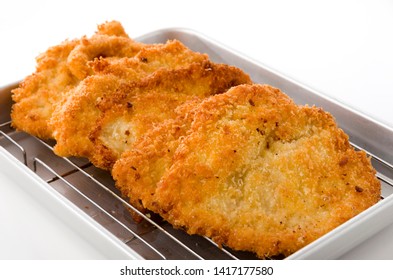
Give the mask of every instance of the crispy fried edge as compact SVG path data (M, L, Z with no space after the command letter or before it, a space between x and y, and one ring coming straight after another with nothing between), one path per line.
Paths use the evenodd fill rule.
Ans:
M168 102L168 118L174 117L174 113L170 111L176 108L171 108L173 102L177 102L171 98L167 101L162 95L165 89L179 94L183 100L191 99L195 97L202 98L221 93L226 91L233 86L241 84L249 84L251 81L248 75L238 68L222 64L215 64L210 62L206 62L202 64L192 64L189 68L185 68L169 71L157 71L151 79L145 81L140 85L138 94L142 100L147 91L160 93L162 102ZM110 170L120 155L110 149L100 138L100 133L105 125L105 123L125 114L128 117L135 113L129 107L130 103L128 99L130 95L121 94L121 95L111 95L111 101L107 101L106 108L89 137L93 144L94 148L92 154L89 158L94 165L101 168ZM194 91L184 91L186 82L195 83L197 86L199 80L204 80L203 85L208 84L210 89L199 92L197 97ZM145 126L148 131L154 125L158 125L158 120L153 124L147 122ZM132 147L133 143L129 141L128 146ZM180 102L177 106L181 105Z
M214 122L211 116L213 111L223 107L220 102L211 102L209 107L200 106L199 121L194 121L192 129L187 136L182 142L180 152L176 152L176 159L170 170L161 181L158 188L155 193L157 206L153 209L156 211L167 220L176 227L186 228L187 233L205 235L211 237L219 244L225 244L237 250L248 250L256 252L259 257L263 258L276 255L281 253L287 255L299 249L296 238L289 233L281 239L271 240L269 244L264 244L270 239L262 240L265 242L260 242L256 240L254 235L250 234L251 238L237 236L236 229L225 227L225 222L215 215L200 217L193 216L191 220L183 220L182 215L181 203L190 203L188 199L193 199L201 194L206 196L206 190L198 190L199 186L190 187L192 183L188 180L184 180L193 174L204 174L210 177L209 172L197 167L197 162L191 163L184 160L191 151L186 149L190 149L194 151L195 148L188 145L194 141L201 141L200 134L203 130L203 124L209 122ZM369 189L364 189L360 193L356 188L352 190L353 194L357 196L362 195L363 198L360 203L356 200L346 201L353 204L347 207L359 207L357 213L365 209L378 201L380 193L380 186L379 182L375 177L375 171L366 157L364 153L357 153L349 146L347 137L343 132L335 127L330 126L333 130L333 135L337 133L338 140L345 149L348 160L354 160L360 163L356 166L362 168L365 185L369 184ZM343 214L338 212L334 213L342 216L336 219L341 223L353 216L352 210ZM320 114L321 109L309 108L312 114ZM311 236L304 236L309 243L316 238L312 233ZM216 97L221 100L228 96ZM337 161L337 165L342 164L342 161ZM187 185L184 189L179 186ZM332 118L328 117L330 123ZM200 121L202 126L198 125Z
M78 118L78 112L86 111L86 107L92 107L88 119L93 122L88 125L94 127L96 120L92 115L99 115L98 107L102 109L106 103L110 107L115 104L112 101L119 97L117 91L130 95L139 90L138 87L157 87L161 84L169 85L162 80L166 78L167 73L173 73L171 68L175 68L182 63L189 63L193 60L207 66L210 63L206 54L197 53L192 51L188 48L178 41L169 41L164 45L148 46L141 51L134 60L119 60L112 63L110 62L95 61L97 73L85 79L74 91L63 105L52 115L51 124L54 129L54 138L58 141L53 151L60 156L68 156L91 157L91 152L94 148L88 137L92 130L79 122L75 123ZM149 73L143 72L146 70L146 66L141 67L140 64L146 64L145 57L156 56L165 51L168 51L173 54L173 65L165 66L168 61L158 65L155 61L151 61L152 66ZM99 88L97 91L94 80L100 81L106 78L108 86L102 85L105 91L97 94L101 90ZM76 129L79 125L84 126L82 129ZM178 60L181 52L182 61ZM81 137L85 139L75 139L75 137ZM104 96L105 100L100 101ZM106 100L113 100L107 103ZM82 144L78 145L79 140Z
M67 90L78 82L68 70L65 61L71 51L79 44L79 40L68 41L68 40L57 46L51 47L44 53L37 57L37 65L35 73L28 76L21 82L18 88L12 90L12 98L14 102L11 113L12 126L17 129L39 137L45 139L53 138L51 129L48 125L48 114L51 115L53 108L52 102L56 102L63 90ZM62 76L62 81L66 79L70 80L60 89L54 88L59 85L54 84L53 79L59 80L56 73L60 71ZM44 108L39 107L42 102L44 102Z
M153 197L157 184L163 175L170 167L173 161L173 156L180 142L180 139L185 136L192 123L194 111L203 99L198 98L194 98L181 105L175 110L176 116L175 118L168 119L149 130L135 142L131 149L125 151L115 163L111 172L117 187L128 201L141 212L146 213L148 209L154 209L155 202L149 199ZM131 211L132 216L137 222L141 221L141 217Z
M101 41L106 40L112 42L117 38L140 45L129 39L122 26L117 20L98 25L98 31L88 40L85 35L82 39L67 40L56 46L51 47L45 52L41 54L37 57L37 64L36 71L24 79L17 88L12 91L12 97L14 102L11 113L12 126L17 129L28 133L43 139L49 139L53 138L53 129L50 125L49 119L55 109L56 110L57 104L62 102L63 96L68 94L73 87L77 85L82 76L78 78L73 75L70 65L75 69L89 67L87 63L92 54L85 52L92 48L92 43L96 44ZM52 80L59 80L58 74L47 74L53 72L61 72L62 79L68 78L69 82L59 88ZM80 47L87 44L91 47ZM91 71L85 69L86 73ZM71 59L74 55L75 59Z

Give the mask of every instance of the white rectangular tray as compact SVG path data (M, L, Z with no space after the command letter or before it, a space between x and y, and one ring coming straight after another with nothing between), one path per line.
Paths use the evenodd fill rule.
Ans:
M178 39L194 50L207 53L215 61L234 65L249 73L254 82L270 84L279 88L289 95L299 104L310 104L318 106L333 114L339 125L350 136L350 140L353 146L367 151L373 158L373 164L378 172L378 176L382 183L382 195L384 199L374 206L355 217L329 233L290 256L288 259L333 259L339 257L393 222L393 199L392 195L393 169L392 165L393 159L393 129L370 118L334 100L295 81L244 55L239 54L229 48L222 45L209 38L190 30L178 29L168 29L154 32L143 36L142 40L146 42L164 42L169 39Z
M140 259L141 257L118 239L111 233L83 212L71 202L57 192L25 165L18 161L0 145L0 175L3 192L1 194L6 201L8 194L16 191L21 195L28 195L38 203L34 209L26 209L25 205L15 205L2 211L2 216L12 214L13 217L23 217L23 219L13 221L17 225L9 232L15 231L16 226L21 231L17 234L21 239L11 241L13 251L6 253L4 246L0 255L0 259L23 259L32 257L32 253L37 257L46 259L55 257L60 259L71 258L126 259ZM31 251L33 247L37 252L29 252L23 248L26 242L38 242L28 246ZM80 253L78 248L72 249L65 248L72 243L81 246L80 250L86 250ZM48 232L36 227L41 225L45 226ZM20 200L20 204L29 201L28 196L26 200ZM53 222L53 229L48 227L49 222ZM0 236L8 230L3 227ZM30 221L29 218L35 218L35 221ZM0 240L6 243L11 240ZM41 218L44 219L40 224ZM18 211L18 213L9 211Z
M297 82L276 72L262 64L232 50L192 30L172 28L152 32L134 40L149 43L161 43L171 39L178 39L191 49L208 54L213 61L234 65L249 73L254 82L270 84L281 89L291 97L299 104L308 104L318 106L331 113L336 119L339 125L350 136L350 140L354 147L365 150L369 155L373 157L372 162L378 173L378 177L382 184L382 195L384 199L369 209L292 255L287 259L333 259L341 256L365 240L393 222L392 208L393 178L393 129L384 125ZM191 258L215 259L230 258L250 258L250 255L228 251L222 251L201 237L188 236L180 231L173 230L170 225L160 224L151 224L150 227L143 228L126 219L118 211L112 216L110 212L118 206L111 195L102 200L100 195L97 203L109 213L112 219L121 219L120 223L140 235L136 241L141 240L150 244L151 248L136 251L145 258L166 258L170 259ZM51 204L74 204L84 211L75 212L73 219L82 220L86 222L90 231L92 230L115 246L119 245L107 232L107 227L116 237L123 236L117 228L112 229L104 220L105 227L90 221L86 214L94 211L82 209L85 202L80 202L80 198L64 189L59 189L55 196L50 196ZM45 158L57 166L57 160L49 159L50 155L43 155L45 147L35 139L25 135L21 136L17 135L12 137L26 147L28 156L27 165L32 167L32 158L36 156ZM0 89L0 124L8 121L11 103L10 98L10 89L16 86L15 84ZM78 177L76 188L81 188L89 196L94 196L98 191L97 187L91 191L84 185L88 185L83 177ZM36 183L40 180L34 172L25 171L25 175L22 183L27 181L30 175L41 192L46 183ZM103 182L113 188L113 183L101 173L88 167L89 171L93 173L93 179L103 177ZM140 257L127 249L119 251L126 257ZM64 174L71 174L66 176L71 182L73 174L64 169ZM14 158L6 156L7 162L17 162ZM153 248L161 253L144 253ZM14 151L14 155L23 161L18 153ZM43 204L49 203L38 196ZM135 242L139 250L141 247L140 242ZM131 240L127 247L134 247ZM60 200L59 192L65 196ZM9 150L14 150L11 144Z

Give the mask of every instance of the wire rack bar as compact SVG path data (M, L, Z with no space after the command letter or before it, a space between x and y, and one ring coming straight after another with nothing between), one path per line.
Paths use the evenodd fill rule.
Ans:
M11 121L8 121L1 123L0 126L1 127L9 125L11 125L12 122Z
M175 237L154 221L136 208L127 201L125 200L99 181L84 170L74 163L69 159L64 157L63 159L69 164L79 171L85 176L101 187L103 189L109 193L116 199L131 209L145 220L165 234L167 236L174 241L184 249L193 255L197 258L201 260L203 259L201 256L191 249L186 245ZM48 144L44 141L40 139L38 139L42 144L52 151L53 151L53 147ZM76 188L74 185L72 188Z
M86 171L85 168L92 166L91 164L79 166L70 159L68 158L62 158L66 163L70 165L73 169L67 173L60 174L53 169L50 165L46 163L38 157L31 157L33 161L33 167L35 172L37 169L37 163L55 176L52 181L59 179L60 180L75 191L85 199L91 203L101 211L107 215L123 228L134 236L138 240L144 244L148 249L153 251L158 256L162 259L167 259L167 256L148 242L137 233L132 230L124 223L115 217L87 195L80 191L77 186L68 181L65 176L72 173L79 172L127 207L139 215L152 226L168 237L186 251L198 259L204 259L200 255L169 232L153 220L148 216L137 209L104 184L98 180ZM9 136L16 131L11 128L10 132L1 130L0 131L0 136L13 144L20 151L23 156L23 161L25 165L28 165L28 159L30 160L24 147L16 140ZM387 172L393 171L393 165L353 143L350 144L356 149L364 151L373 159L390 170ZM205 236L203 238L208 242L232 259L240 259L227 249L219 247L213 240ZM382 182L391 187L393 187L393 179L380 172L377 172L376 177ZM32 137L34 138L51 152L53 153L53 147L46 142L38 138ZM0 124L0 128L4 127L12 123L9 121Z
M375 160L389 168L393 170L393 164L391 164L388 162L384 160L372 153L351 142L350 143L351 145L358 150L364 151L367 155L372 157Z
M27 167L27 155L26 151L20 144L7 134L1 130L0 129L0 134L6 139L13 144L21 151L23 158L23 162Z
M55 171L44 162L38 158L34 158L33 161L34 170L36 173L37 169L37 163L39 164L49 171L55 176L58 178L68 186L74 190L100 210L113 219L121 226L126 230L130 232L133 236L142 242L152 250L163 259L167 258L161 253L142 238L136 233L130 229L123 223L115 218L115 217L86 195L82 192L75 186L69 182L62 176Z

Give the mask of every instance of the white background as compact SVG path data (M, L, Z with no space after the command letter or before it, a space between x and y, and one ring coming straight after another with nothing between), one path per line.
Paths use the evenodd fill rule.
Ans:
M283 1L250 1L244 0L228 1L153 1L149 0L131 1L110 0L104 1L45 1L41 0L29 1L1 1L0 9L0 86L19 80L34 71L36 56L50 46L55 45L67 38L71 39L85 35L91 35L96 29L96 25L109 20L120 20L131 37L136 37L151 31L168 27L184 27L196 30L302 83L350 106L393 128L392 94L393 90L393 1L386 0L354 1ZM389 228L367 243L357 248L344 258L386 258L393 259L393 243L390 239L393 229ZM94 258L94 254L90 255L75 248L74 256L70 253L73 249L68 248L66 258ZM45 236L46 227L38 228L31 227L31 235ZM51 254L50 249L43 248L37 257L45 258L45 249L51 258L62 258L62 255ZM13 199L12 189L1 195ZM7 258L7 253L0 249L0 257ZM27 257L34 257L34 252L27 254ZM66 235L58 237L67 240Z

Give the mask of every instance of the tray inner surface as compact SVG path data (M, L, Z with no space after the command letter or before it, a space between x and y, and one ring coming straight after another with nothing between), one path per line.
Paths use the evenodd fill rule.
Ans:
M54 142L50 141L42 141L23 132L16 131L10 127L11 89L18 86L16 84L0 89L0 144L19 160L33 170L51 186L111 232L118 238L143 257L147 259L257 259L253 254L233 251L227 248L219 248L210 239L198 236L190 236L180 230L176 230L154 214L142 215L144 219L141 223L135 223L131 217L127 208L131 207L119 194L109 173L96 168L85 159L75 158L62 158L55 155L52 149ZM211 47L194 35L186 33L169 32L153 33L140 39L146 42L160 42L173 38L177 38L194 50L207 52L214 61L233 64L249 72L256 82L260 79L255 71L255 66L225 50L220 51ZM379 178L382 184L382 199L393 193L393 166L388 162L372 153L368 152L372 159L373 166L377 169ZM358 143L352 143L355 148L362 149L363 140Z

